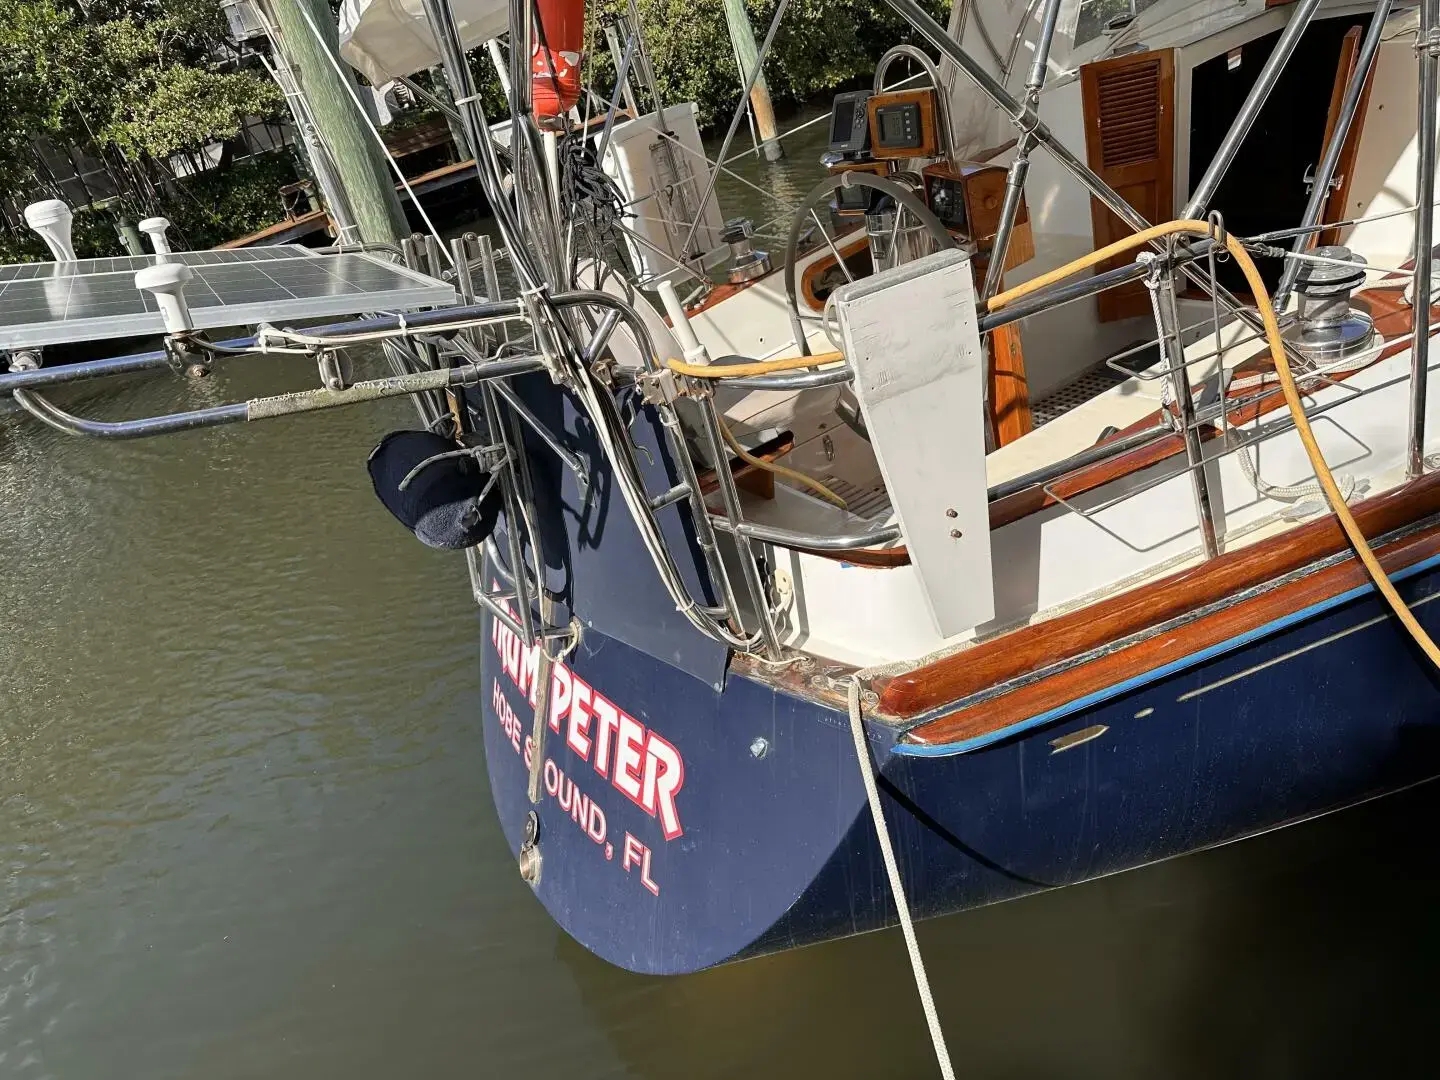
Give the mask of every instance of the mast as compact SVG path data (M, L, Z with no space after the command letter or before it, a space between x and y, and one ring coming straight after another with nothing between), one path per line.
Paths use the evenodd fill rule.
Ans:
M408 231L405 215L385 164L351 97L355 77L338 60L338 36L334 17L326 0L267 0L293 67L302 85L323 142L332 154L363 240L372 243L397 243ZM349 79L353 85L348 89L342 79Z

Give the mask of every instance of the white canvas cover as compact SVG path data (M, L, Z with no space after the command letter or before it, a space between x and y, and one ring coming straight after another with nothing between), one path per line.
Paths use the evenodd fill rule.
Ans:
M441 60L432 31L425 16L423 0L342 0L339 16L339 38L341 56L375 85L437 65ZM451 0L450 6L463 47L469 49L505 33L508 27L508 7L505 0Z

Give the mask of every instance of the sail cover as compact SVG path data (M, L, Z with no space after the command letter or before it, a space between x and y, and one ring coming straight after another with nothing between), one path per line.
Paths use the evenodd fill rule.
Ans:
M339 15L339 38L341 56L376 86L439 64L441 59L432 31L425 15L423 0L342 0ZM508 27L508 9L506 0L451 0L450 6L463 47L469 49L505 33Z

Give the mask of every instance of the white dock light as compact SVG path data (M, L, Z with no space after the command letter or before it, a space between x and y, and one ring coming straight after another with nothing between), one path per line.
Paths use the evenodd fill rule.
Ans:
M57 262L76 262L77 258L72 245L72 212L66 203L56 198L29 204L24 211L25 221L30 228L42 237Z
M185 284L194 276L191 267L182 263L162 263L139 270L135 276L136 288L153 293L158 304L168 333L179 334L194 330L194 324L183 292Z
M170 254L172 250L166 234L171 222L165 217L156 216L141 220L138 224L138 229L149 237L154 252L158 255Z

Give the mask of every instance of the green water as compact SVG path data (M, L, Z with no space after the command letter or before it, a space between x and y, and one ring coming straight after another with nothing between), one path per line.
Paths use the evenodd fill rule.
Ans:
M84 443L0 414L0 1078L375 1078L904 1078L936 1075L899 933L882 933L673 980L634 977L597 961L556 930L519 878L495 821L484 776L476 620L461 559L422 548L382 511L370 493L363 458L384 430L412 422L405 405L390 405L119 445ZM919 927L959 1075L987 1079L1434 1076L1427 1038L1439 996L1433 837L1440 795L1425 790L1205 855ZM308 378L291 360L237 360L201 386L160 378L94 385L59 399L96 416L134 416L297 388ZM746 162L747 175L772 192L807 188L814 158L798 154L778 167Z

